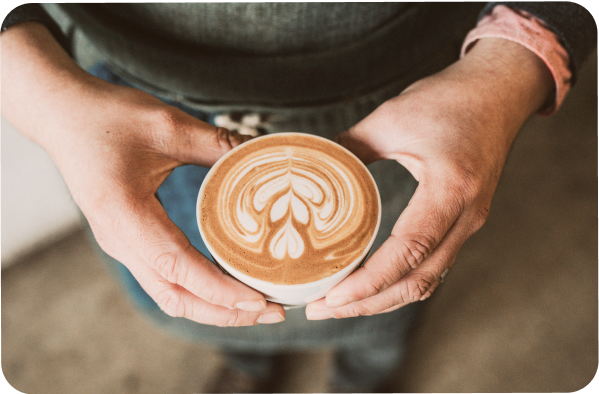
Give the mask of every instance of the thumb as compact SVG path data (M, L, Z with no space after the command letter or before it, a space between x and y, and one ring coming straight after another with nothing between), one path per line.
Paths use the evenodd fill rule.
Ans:
M248 141L251 137L239 134L222 127L218 127L199 120L174 107L169 107L162 116L160 135L165 137L155 143L161 151L171 158L186 164L194 164L206 167L210 167L227 152L244 142Z
M361 131L360 123L349 129L338 134L333 140L347 149L355 155L366 165L383 158L378 152L381 152L375 148L370 135Z
M383 132L391 127L400 131L401 127L396 119L394 115L397 111L396 105L391 102L394 100L389 100L381 105L374 111L352 127L336 136L335 141L349 150L353 153L366 164L383 159L397 159L392 154L391 147L396 146L399 141L393 140L401 137L396 133L389 134Z
M449 197L444 198L432 192L430 185L420 185L408 206L402 214L393 229L391 236L373 254L364 265L335 287L326 295L327 307L339 307L351 302L362 300L380 293L404 276L422 264L425 259L431 255L461 214L462 209L454 204Z
M136 201L127 208L124 204L107 203L106 212L114 212L113 217L102 217L102 223L125 247L117 245L116 250L106 251L118 260L129 257L125 253L129 248L143 261L167 281L184 288L192 294L212 304L249 311L263 310L267 305L263 295L222 272L219 268L192 246L186 236L169 218L156 198L153 197L142 201Z

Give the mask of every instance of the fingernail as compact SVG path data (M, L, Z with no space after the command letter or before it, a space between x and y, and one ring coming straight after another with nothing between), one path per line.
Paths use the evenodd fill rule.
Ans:
M281 322L285 320L285 319L280 313L276 312L268 312L263 314L257 319L257 323L260 324L272 324Z
M335 317L330 311L326 310L317 310L315 311L308 311L307 315L307 319L310 320L323 320L332 318L336 318Z
M355 301L352 297L348 296L335 296L330 299L328 298L326 299L326 303L327 307L331 308L335 308L343 306Z
M245 300L247 301L242 301L235 304L235 308L250 312L258 312L264 310L266 307L266 302L262 300Z

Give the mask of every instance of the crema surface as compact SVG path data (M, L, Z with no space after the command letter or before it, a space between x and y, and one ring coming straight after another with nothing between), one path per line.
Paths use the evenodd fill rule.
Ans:
M360 257L368 247L378 224L379 199L375 184L367 170L359 161L338 145L327 140L297 134L262 137L240 146L215 167L207 180L200 208L200 218L204 236L217 255L238 270L255 278L279 284L299 284L319 280L342 269Z

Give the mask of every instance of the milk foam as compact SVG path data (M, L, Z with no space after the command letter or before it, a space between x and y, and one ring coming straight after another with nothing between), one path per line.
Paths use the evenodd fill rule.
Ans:
M303 142L304 136L288 140L283 148L272 142L263 147L243 152L243 144L227 164L221 164L213 176L219 178L218 182L211 181L206 189L202 204L204 232L213 248L233 266L250 275L277 283L302 283L313 279L314 275L323 277L341 269L363 253L377 228L379 206L377 189L364 166L341 148L330 142L333 147L313 147L313 138ZM260 145L260 137L253 145Z
M305 243L295 226L299 224L307 225L311 221L314 225L314 230L309 233L312 239L307 241L321 243L323 239L336 233L342 237L344 224L349 220L356 194L355 183L350 180L350 172L332 157L311 155L298 149L288 148L281 152L275 151L261 154L245 163L242 170L235 176L228 179L224 186L222 201L235 204L235 211L226 210L223 220L224 228L230 232L229 237L240 240L248 249L254 249L263 243L270 230L278 227L277 231L270 241L268 250L273 258L282 259L287 256L296 259L301 257L305 250ZM285 224L279 228L277 222L283 219ZM260 172L265 165L269 167L269 171ZM265 208L269 211L264 215Z

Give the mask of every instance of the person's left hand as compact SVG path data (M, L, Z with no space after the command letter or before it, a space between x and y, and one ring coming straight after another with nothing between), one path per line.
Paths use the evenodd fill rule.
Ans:
M361 267L330 291L325 298L309 304L306 309L308 319L315 320L377 314L394 310L413 302L428 298L439 284L444 271L451 267L461 246L486 220L492 197L513 140L526 119L546 102L555 84L546 65L534 54L520 45L501 39L488 38L480 40L464 58L441 72L414 84L397 97L386 102L354 127L339 135L338 142L353 152L366 164L381 159L393 159L406 167L419 182L416 192L394 227L390 236Z

